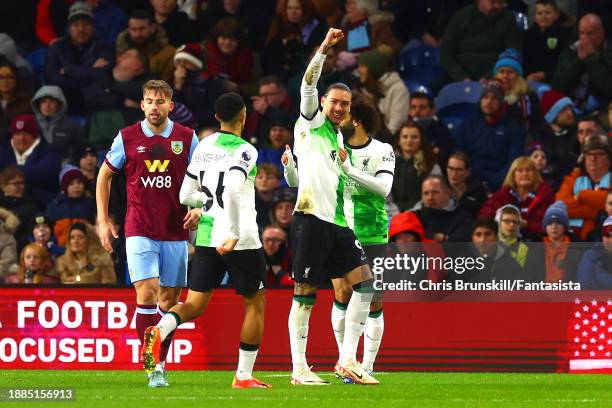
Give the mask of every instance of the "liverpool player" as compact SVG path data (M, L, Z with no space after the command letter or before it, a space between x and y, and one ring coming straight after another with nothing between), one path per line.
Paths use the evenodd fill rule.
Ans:
M124 168L127 181L127 212L125 220L126 249L129 273L135 288L137 301L136 326L138 337L142 340L146 328L157 323L163 314L178 302L181 289L186 285L187 273L187 248L188 231L184 229L181 221L186 215L186 210L179 201L179 190L191 156L198 142L193 130L168 120L168 114L173 108L172 89L166 82L159 80L150 80L143 85L143 99L140 104L146 119L121 130L114 140L98 175L96 188L99 234L105 249L111 251L110 236L118 237L117 232L109 219L108 206L112 176ZM161 363L149 371L149 387L168 386L164 369L164 363L171 341L169 336L161 347Z
M156 326L147 328L144 347L145 365L154 366L157 362L159 344L169 337L180 324L198 317L205 309L212 295L212 291L227 271L237 293L244 297L245 312L240 337L238 368L232 384L233 388L269 388L270 386L252 377L252 371L263 332L265 303L263 285L266 275L266 266L256 220L254 183L256 175L257 150L241 138L246 116L246 107L241 97L235 93L226 93L218 98L215 104L215 116L220 123L220 130L202 140L196 149L180 191L181 203L194 207L185 223L186 228L197 226L196 250L188 283L189 289L186 301L173 307Z

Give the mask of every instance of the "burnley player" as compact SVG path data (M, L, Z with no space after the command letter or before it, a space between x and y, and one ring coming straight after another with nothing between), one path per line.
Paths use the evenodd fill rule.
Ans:
M129 274L135 288L137 301L136 326L139 339L143 338L146 328L157 323L163 314L178 302L181 288L187 285L187 264L188 232L181 223L187 212L179 200L179 189L192 154L198 142L194 131L168 119L168 114L173 108L172 89L166 82L159 80L150 80L143 85L143 99L140 104L146 119L121 130L115 139L98 174L96 193L100 237L105 250L111 251L111 236L118 238L117 231L109 219L108 206L112 176L121 170L125 170L127 185L127 212L125 220L126 249ZM161 362L149 372L149 387L168 386L163 365L172 339L169 336L161 347Z
M220 123L220 130L202 140L196 149L180 190L180 199L183 204L193 207L185 223L186 228L197 227L196 250L188 283L189 291L185 302L175 306L153 327L147 329L144 340L145 368L157 364L159 344L169 337L180 324L194 319L203 313L209 302L213 290L227 271L236 291L244 298L245 311L240 337L238 368L232 384L232 388L269 388L270 386L253 377L252 372L263 332L265 303L264 284L267 270L256 220L254 181L256 176L257 149L241 138L246 116L246 107L241 97L235 93L226 93L218 98L215 104L215 117Z
M327 51L344 37L342 31L332 28L306 69L301 86L300 116L295 126L294 152L297 158L299 186L292 231L292 242L294 247L293 271L295 282L294 295L288 322L293 366L292 385L323 385L328 383L310 370L305 356L309 320L315 301L317 287L331 278L345 278L353 292L346 310L344 335L341 354L337 369L340 375L348 377L361 384L378 384L377 380L367 373L356 361L357 346L369 313L373 294L373 278L361 246L354 233L348 226L344 206L344 193L347 177L344 171L340 152L344 149L343 137L339 129L350 113L352 93L346 85L338 83L330 85L321 101L321 112L316 87Z

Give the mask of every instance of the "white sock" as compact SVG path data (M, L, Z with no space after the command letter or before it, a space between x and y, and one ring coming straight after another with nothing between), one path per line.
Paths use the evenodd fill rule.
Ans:
M156 364L155 370L153 371L164 371L164 367L160 364Z
M334 301L332 306L331 319L332 326L337 344L339 353L341 352L345 329L345 321L346 309L347 305L342 304L336 301Z
M241 346L239 349L239 356L238 367L236 373L236 378L239 380L247 380L252 378L252 373L254 365L258 352L258 348L254 350L244 350Z
M356 361L356 354L360 336L363 332L369 312L371 301L373 297L373 292L367 289L362 292L354 289L346 311L344 338L340 358L341 364L346 364Z
M293 368L293 372L295 373L301 368L308 368L306 357L306 350L309 324L309 320L314 304L306 304L293 300L289 316L288 323L291 349Z
M381 309L381 314L376 317L372 317L368 316L364 331L364 354L362 364L363 370L373 371L373 365L379 350L384 330L384 316Z
M160 320L156 326L160 329L161 341L164 341L168 335L174 331L177 327L179 322L177 320L174 313L166 313Z

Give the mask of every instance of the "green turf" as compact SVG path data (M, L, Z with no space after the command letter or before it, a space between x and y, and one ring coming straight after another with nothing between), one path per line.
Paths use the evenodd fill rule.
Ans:
M343 384L325 373L323 377L332 380L332 385L321 387L296 387L289 384L289 374L285 372L257 372L258 378L273 385L273 389L233 390L229 387L234 373L225 371L180 371L170 372L171 387L164 389L148 389L142 371L28 371L7 370L0 373L0 387L47 388L75 388L77 402L51 403L14 403L0 402L0 408L12 406L25 407L54 407L58 406L103 408L120 407L138 408L143 407L167 408L204 407L277 407L290 408L299 404L304 407L360 408L397 407L571 407L612 407L612 375L528 374L462 373L378 373L382 385L369 387Z

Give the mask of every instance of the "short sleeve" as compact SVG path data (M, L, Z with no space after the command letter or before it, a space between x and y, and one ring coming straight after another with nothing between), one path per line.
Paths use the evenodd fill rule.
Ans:
M255 168L258 155L257 151L252 145L245 143L236 149L232 156L232 161L230 164L229 170L237 170L244 174L245 178L252 176L254 177L256 172L256 168Z
M395 154L392 147L386 143L382 143L381 146L381 160L379 165L376 171L376 176L380 173L387 173L393 175L395 168Z
M113 141L110 149L106 155L105 161L111 170L115 173L122 169L125 164L126 156L121 133L120 131Z
M193 135L190 149L189 154L189 162L190 162L193 156L193 154L196 148L199 143L199 140L194 131Z

